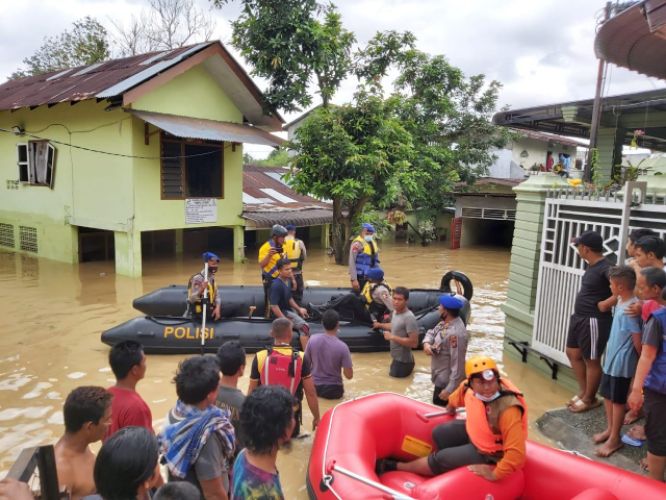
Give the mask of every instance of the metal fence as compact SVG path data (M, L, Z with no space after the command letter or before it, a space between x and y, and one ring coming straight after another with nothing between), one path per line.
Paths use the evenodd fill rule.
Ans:
M549 192L546 197L532 341L532 348L560 363L570 366L565 351L569 321L585 267L572 242L574 237L587 230L595 230L602 235L604 242L604 254L613 265L625 260L625 246L628 233L634 228L649 228L658 232L663 238L666 234L666 201L663 196L647 196L645 183L633 182L627 184L624 191L612 193L568 189Z

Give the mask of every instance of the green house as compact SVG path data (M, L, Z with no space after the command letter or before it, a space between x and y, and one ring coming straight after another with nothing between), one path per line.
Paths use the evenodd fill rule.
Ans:
M269 132L280 130L284 122L278 113L268 107L259 89L220 42L209 42L188 47L130 57L7 82L0 86L0 248L28 253L67 263L78 263L94 243L102 240L102 248L115 254L116 273L132 276L142 275L142 248L157 243L166 232L172 235L167 243L182 251L184 233L192 229L220 228L232 243L234 258L240 260L243 248L242 156L244 143L277 146L283 141Z

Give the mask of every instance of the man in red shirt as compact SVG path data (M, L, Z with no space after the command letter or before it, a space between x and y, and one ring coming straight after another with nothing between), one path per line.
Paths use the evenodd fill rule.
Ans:
M153 432L152 423L152 416L150 408L136 391L136 384L145 377L146 369L146 357L143 351L143 346L137 342L129 340L114 345L109 354L109 363L117 381L115 385L107 390L113 395L112 406L112 422L103 440L105 440L122 428L130 426L137 426L144 427Z

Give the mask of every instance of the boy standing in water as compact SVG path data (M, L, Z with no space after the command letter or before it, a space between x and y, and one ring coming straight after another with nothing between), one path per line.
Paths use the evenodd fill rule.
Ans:
M439 299L439 312L441 316L440 322L432 329L427 331L423 341L423 349L425 354L431 357L431 377L435 386L433 396L433 404L440 406L447 406L449 395L456 389L465 378L464 366L468 340L468 336L465 325L459 315L464 303L461 300L451 295L441 295Z
M625 414L625 407L632 377L635 371L641 347L641 332L638 318L630 316L625 313L625 307L637 301L633 292L636 281L636 274L630 266L619 266L611 269L609 273L610 287L611 291L618 301L615 309L610 336L604 361L600 392L604 399L607 427L603 432L594 435L593 439L596 444L602 444L596 451L597 456L608 457L622 447L620 433Z

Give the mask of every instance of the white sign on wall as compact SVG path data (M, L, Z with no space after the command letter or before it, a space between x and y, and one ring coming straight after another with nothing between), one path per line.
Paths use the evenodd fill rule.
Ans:
M217 223L217 199L213 198L194 198L194 199L185 199L185 223L188 224L213 223Z

